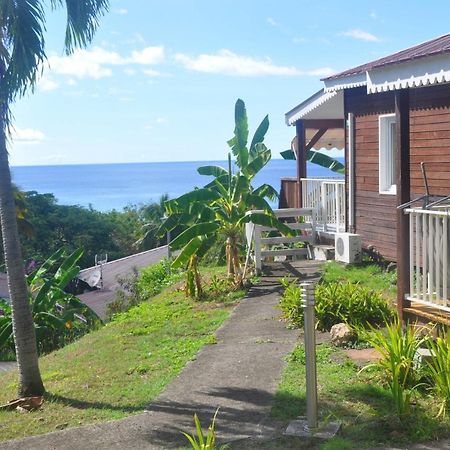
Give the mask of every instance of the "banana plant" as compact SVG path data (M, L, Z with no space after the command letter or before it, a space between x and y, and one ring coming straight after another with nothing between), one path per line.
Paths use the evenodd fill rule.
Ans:
M345 174L345 166L339 161L329 156L314 150L308 150L306 154L306 159L308 161L337 173L341 174ZM282 159L289 160L295 160L296 158L295 152L291 149L279 153L284 158Z
M201 296L201 285L198 270L198 262L215 243L224 242L228 275L233 278L236 284L240 284L242 280L240 253L242 246L245 224L249 222L276 228L285 234L292 235L293 231L275 217L267 199L273 199L278 195L275 189L266 183L255 189L251 183L254 177L271 160L271 152L263 143L269 124L267 115L261 122L248 147L248 121L244 102L239 99L235 107L235 125L234 136L228 143L235 158L236 170L233 174L231 154L228 155L228 169L218 166L204 166L197 169L200 174L214 177L212 181L200 189L196 189L178 198L166 202L167 219L162 226L161 232L170 230L181 225L186 229L171 242L171 249L182 250L172 264L176 267L188 266L187 293L196 297ZM253 210L260 212L248 214Z
M77 298L66 291L68 284L75 278L79 271L79 267L77 264L84 251L79 249L68 256L62 248L55 253L37 269L27 276L28 290L39 350L43 352L52 350L85 333L88 329L99 321L98 317ZM0 349L13 349L12 311L8 302L0 298Z

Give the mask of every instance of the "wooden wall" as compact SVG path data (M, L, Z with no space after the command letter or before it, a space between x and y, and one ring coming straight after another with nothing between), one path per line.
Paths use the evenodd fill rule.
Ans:
M353 112L355 116L355 171L355 225L356 233L361 234L364 247L372 246L388 259L395 260L396 256L396 195L379 194L379 156L378 115L394 112L394 92L367 95L364 87L345 91L345 113ZM429 164L427 172L432 193L450 195L450 85L410 89L411 167L411 197L425 193L420 167L421 160Z

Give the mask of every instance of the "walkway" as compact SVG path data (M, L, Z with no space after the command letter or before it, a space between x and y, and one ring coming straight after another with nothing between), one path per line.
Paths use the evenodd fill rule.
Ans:
M281 312L277 309L280 287L278 279L286 274L286 269L303 278L316 278L319 264L312 261L298 263L297 269L289 265L274 271L262 279L260 284L252 289L248 297L235 308L230 318L217 332L217 344L204 347L195 360L189 363L182 372L148 408L147 412L118 421L57 432L46 435L0 444L0 448L7 450L68 449L98 450L107 449L171 449L187 445L180 430L192 430L194 412L198 413L203 424L208 424L216 409L220 407L217 425L218 436L221 442L252 437L270 438L279 431L279 426L270 416L270 410L287 354L293 350L298 338L297 331L288 329L279 319Z
M106 263L102 266L103 276L103 288L98 290L87 292L78 296L78 298L96 313L103 320L106 316L107 304L114 301L116 297L116 291L121 287L117 279L129 276L132 274L134 268L140 269L154 264L168 256L168 246L163 246ZM95 266L90 268L80 271L79 278L85 281L89 284L92 284L91 280L98 279L97 272L99 273L99 266Z

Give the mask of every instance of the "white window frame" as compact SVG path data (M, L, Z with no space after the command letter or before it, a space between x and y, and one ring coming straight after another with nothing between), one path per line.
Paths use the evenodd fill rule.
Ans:
M392 125L396 123L396 118L395 114L379 115L379 193L387 195L396 195L396 183L391 183L391 181L396 179L395 169L395 160L396 156L395 151L395 141L396 137Z

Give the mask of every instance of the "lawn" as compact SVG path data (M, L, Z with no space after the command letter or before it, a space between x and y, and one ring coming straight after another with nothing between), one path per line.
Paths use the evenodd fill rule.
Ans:
M216 302L194 302L186 298L183 293L167 287L162 293L122 314L100 329L85 336L78 341L41 358L40 365L45 385L48 392L41 410L28 414L0 411L0 440L5 440L50 432L60 429L116 419L143 412L145 408L199 351L205 345L215 343L214 333L230 313L234 301ZM16 397L16 373L0 374L0 404ZM204 269L206 276L221 273L222 269Z
M324 282L347 282L358 283L370 289L381 291L385 297L393 301L396 301L396 271L386 271L378 265L370 262L364 262L360 265L344 265L334 261L328 261L325 266L321 277Z
M328 344L322 344L317 346L317 360L319 411L323 421L336 420L342 421L342 430L340 436L319 447L325 449L344 449L367 448L388 445L401 445L407 443L441 438L450 436L450 422L449 418L442 420L436 419L437 407L432 398L423 393L417 395L411 416L401 422L396 416L390 392L383 387L380 381L380 374L375 369L360 372L359 368L340 350ZM300 415L306 415L304 349L300 345L291 355L279 386L272 412L273 417L286 422ZM286 448L290 448L289 439L285 439ZM310 448L307 446L298 446L293 448ZM292 444L297 441L292 439Z

